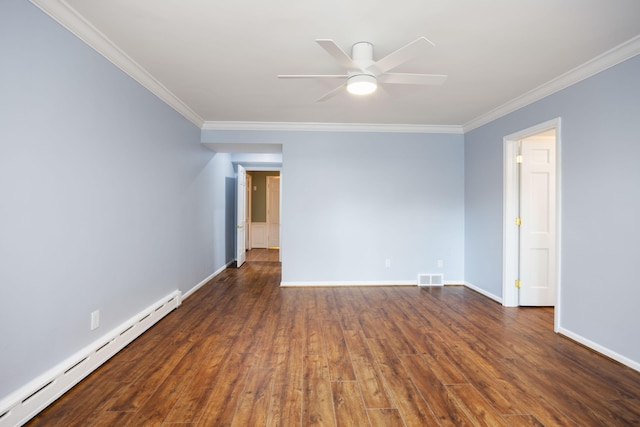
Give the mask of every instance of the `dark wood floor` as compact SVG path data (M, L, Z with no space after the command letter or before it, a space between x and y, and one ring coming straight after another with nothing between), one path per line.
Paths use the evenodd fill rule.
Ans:
M182 305L34 419L30 425L92 426L190 425L207 426L297 426L304 425L383 426L471 425L494 426L619 426L640 424L640 373L609 360L553 333L553 310L545 308L506 308L464 287L279 288L280 272L276 251L253 251L242 269L228 269L187 299Z

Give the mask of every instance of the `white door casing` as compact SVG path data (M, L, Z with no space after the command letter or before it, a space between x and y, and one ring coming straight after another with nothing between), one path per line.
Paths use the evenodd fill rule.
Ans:
M268 238L267 247L280 247L280 176L267 176L266 181L267 193L266 197L267 207L267 228Z
M555 130L555 212L551 212L555 218L555 276L556 294L554 315L555 319L554 329L558 331L562 308L561 293L561 219L561 193L561 118L556 118L504 137L504 175L503 236L503 282L502 305L514 307L519 305L519 291L514 282L519 278L519 229L514 219L520 215L519 196L520 188L516 158L519 141L544 132Z
M555 163L555 135L526 138L521 141L521 150L522 158L520 180L520 247L519 251L520 263L520 276L519 305L534 306L554 306L556 299L556 253L556 228Z
M246 169L238 164L236 196L237 197L236 216L236 265L239 269L244 263L246 258L246 240L245 240L246 224Z

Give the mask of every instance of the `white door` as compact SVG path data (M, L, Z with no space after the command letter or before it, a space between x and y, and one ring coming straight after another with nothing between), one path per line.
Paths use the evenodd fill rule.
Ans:
M279 247L280 245L279 239L280 233L280 176L267 176L266 180L267 194L267 219L268 239L267 246L273 248Z
M519 305L528 306L554 306L556 302L556 184L555 132L554 135L544 135L528 138L521 141L521 150L522 158L520 178L520 233L519 264L520 276Z
M245 241L246 226L246 169L238 164L237 183L237 206L236 213L237 221L236 246L237 250L236 257L236 263L238 268L245 262L246 256L246 239Z

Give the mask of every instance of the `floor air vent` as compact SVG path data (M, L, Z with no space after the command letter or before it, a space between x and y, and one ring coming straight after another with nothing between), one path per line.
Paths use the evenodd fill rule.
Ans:
M418 274L418 286L443 286L444 282L443 278L443 274Z

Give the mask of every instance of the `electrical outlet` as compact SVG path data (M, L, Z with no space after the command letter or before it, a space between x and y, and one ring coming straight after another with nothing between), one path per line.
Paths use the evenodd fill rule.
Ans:
M91 313L91 330L94 330L98 328L99 326L100 321L99 316L100 318L100 314L99 310L96 310Z
M437 267L439 268L443 268L443 260L438 260L437 263Z
M391 266L391 261L390 259L386 259L385 262L385 266L386 268L390 268Z

